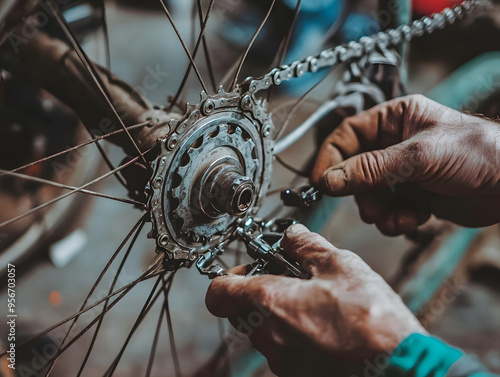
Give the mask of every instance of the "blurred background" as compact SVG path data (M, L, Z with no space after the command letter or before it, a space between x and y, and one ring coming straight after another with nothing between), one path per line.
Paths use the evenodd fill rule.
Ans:
M335 245L356 252L401 294L430 332L476 356L493 371L500 374L500 227L466 230L434 218L415 234L393 238L382 236L375 227L361 222L352 197L327 201L322 213L314 212L321 223L311 225ZM32 336L77 311L111 255L141 215L129 205L104 199L78 197L40 219L30 218L0 231L0 266L4 274L8 262L17 264L18 340ZM164 107L180 85L188 60L158 0L118 0L102 2L77 0L65 2L63 15L93 61L109 69L151 101ZM494 3L491 9L413 41L398 52L402 58L400 73L388 85L397 85L398 94L422 93L446 105L498 119L500 99L500 6ZM12 169L62 149L87 137L74 114L47 93L42 93L15 77L8 52L1 51L2 81L0 129L0 169ZM284 61L286 63L435 12L457 3L452 1L334 0L303 1ZM210 281L192 268L177 272L169 301L180 368L183 375L271 376L262 358L239 345L235 352L239 361L229 367L206 366L230 330L230 325L209 315L203 300ZM270 1L216 0L206 34L216 82L223 84L269 8ZM102 375L124 342L154 284L146 281L126 296L107 316L84 375ZM345 73L345 66L335 70L306 75L275 90L271 108L276 124L284 121L296 99L326 77L298 108L287 131L291 131L333 94L332 89ZM276 53L286 35L297 4L296 0L278 0L267 22L252 47L240 78L261 75L276 65ZM44 177L48 168L62 182L81 182L107 170L94 146L90 145L41 168L33 166L27 174ZM0 175L0 222L55 195L43 186ZM153 314L139 325L115 373L124 377L144 375L158 318ZM349 112L331 114L316 131L307 134L279 157L297 170L307 170L323 137L327 135ZM35 346L18 351L18 376L40 376L37 367L50 357L68 329L67 324L39 339ZM151 224L146 224L118 281L120 287L140 276L155 255L155 241L147 238ZM178 29L191 50L199 28L196 1L167 0L167 5ZM151 376L178 376L167 330L161 332ZM84 335L58 362L52 376L72 376L87 350L92 334ZM276 163L271 190L297 186L308 182ZM127 191L112 177L91 188L111 196L127 197ZM191 74L181 102L198 103L201 90L195 75ZM93 296L94 301L106 296L117 267L113 267ZM110 144L103 144L113 164L120 164L124 152ZM264 203L263 213L270 213L280 205L279 195L273 195ZM225 259L228 264L248 260L231 250ZM55 35L61 34L57 24L47 23L43 31ZM2 277L0 303L7 302L6 277ZM209 69L200 57L200 71L207 78ZM81 317L82 324L91 322L92 312ZM2 365L0 375L11 376L12 371ZM306 220L311 214L301 214L296 216ZM0 325L0 334L6 334L5 325Z

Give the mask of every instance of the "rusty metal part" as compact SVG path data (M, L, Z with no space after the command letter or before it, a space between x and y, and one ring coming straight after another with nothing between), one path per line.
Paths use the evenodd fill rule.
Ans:
M348 62L362 64L374 51L384 51L419 36L442 28L488 2L481 0L466 0L462 4L406 25L323 51L317 55L276 68L261 78L249 78L229 94L221 90L211 97L202 92L200 103L195 106L188 106L184 116L166 113L163 108L153 106L131 87L101 67L97 67L97 73L118 113L120 121L98 93L86 69L74 51L64 43L39 32L26 43L19 45L19 51L10 62L12 71L34 84L44 88L62 100L74 110L91 133L107 133L118 129L121 121L127 126L148 121L153 125L130 133L142 152L157 146L149 157L152 161L153 175L146 187L149 166L137 166L143 172L134 184L136 194L145 185L153 226L150 235L156 239L158 252L164 253L168 268L173 269L191 265L201 253L212 252L216 253L236 237L234 232L240 222L255 216L271 181L273 150L273 124L264 102L256 98L259 92L306 73ZM125 134L118 134L109 140L121 146L128 155L136 155L136 151Z
M238 90L228 93L221 88L215 96L203 94L198 106L189 106L183 118L170 122L171 133L158 140L160 154L153 164L154 173L148 187L153 228L150 236L156 238L158 251L164 253L173 268L191 265L200 254L212 249L221 249L226 242L231 241L238 222L242 217L255 215L270 184L273 142L271 137L273 128L271 116L267 113L265 102L255 100L252 96L242 95Z
M377 50L382 51L399 46L400 44L410 42L413 38L428 34L452 24L466 15L481 8L489 6L490 2L486 0L467 0L458 5L444 10L431 16L426 16L407 25L403 25L395 29L389 29L370 36L364 36L358 41L354 41L325 50L314 56L309 56L302 60L275 68L261 78L248 78L243 85L244 90L251 94L255 94L259 92L281 84L294 78L298 78L308 72L313 73L324 67L333 67L342 63L357 61Z

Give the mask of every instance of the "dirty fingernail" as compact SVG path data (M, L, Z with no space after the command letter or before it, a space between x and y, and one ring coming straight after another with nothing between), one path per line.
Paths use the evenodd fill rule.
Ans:
M340 193L346 189L345 175L343 169L339 167L340 168L331 168L325 172L322 179L322 183L327 192L334 193Z

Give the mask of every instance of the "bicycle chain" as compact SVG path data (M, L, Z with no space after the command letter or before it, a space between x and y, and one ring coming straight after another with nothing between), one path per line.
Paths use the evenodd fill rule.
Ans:
M260 78L249 78L242 85L243 91L253 95L263 90L269 89L272 85L277 86L294 78L299 78L307 72L314 73L322 68L333 67L338 64L361 59L373 52L378 48L383 51L387 49L396 47L403 42L409 42L415 37L419 37L428 34L452 24L466 15L481 8L485 8L490 4L489 0L467 0L452 8L446 8L442 12L427 16L396 28L383 31L371 36L364 36L358 41L354 41L325 50L318 54L274 69Z
M309 72L313 73L322 68L331 67L341 63L360 62L378 49L383 52L402 43L443 28L482 6L488 4L488 0L467 0L452 9L448 8L429 17L425 17L410 24L361 38L358 42L353 42L325 50L318 54L274 69L260 78L249 78L228 94L221 87L217 94L210 96L202 92L200 103L195 106L188 105L184 117L170 122L171 133L159 140L161 153L153 164L155 173L149 184L150 205L153 227L150 236L156 238L159 252L165 252L170 263L170 270L195 263L202 274L214 277L225 273L221 267L213 262L231 236L239 238L248 245L254 245L253 250L260 262L256 266L263 270L275 262L297 276L296 269L286 263L280 255L279 247L265 244L263 240L255 238L260 228L249 230L241 225L243 220L237 220L237 216L226 215L228 225L225 232L220 229L208 232L202 231L192 233L196 236L189 240L186 235L193 226L192 222L177 224L180 219L186 221L193 217L187 213L191 208L191 187L200 183L196 174L191 174L200 163L195 161L175 170L181 180L189 179L192 184L174 186L173 179L167 180L171 166L177 155L190 155L189 161L205 158L208 150L214 149L217 144L204 145L215 138L209 136L217 123L221 135L226 135L224 123L238 123L246 119L254 124L256 129L248 128L246 133L257 135L252 145L257 145L257 136L262 137L262 164L272 163L273 143L273 128L271 116L267 111L265 102L257 97L257 93ZM245 219L252 221L271 179L269 166L257 179L257 199ZM311 205L318 197L317 192L305 190L300 192L290 192L285 196L291 206L297 203ZM227 147L240 150L241 146L228 136ZM211 239L212 233L218 231L222 238ZM213 228L214 224L199 223L200 227L209 226ZM196 151L191 149L203 147L203 151ZM202 133L201 125L207 129Z
M255 94L263 90L269 89L271 85L278 86L285 81L300 77L307 72L316 73L320 68L332 67L342 63L353 62L369 55L378 48L382 51L396 47L403 42L410 42L414 37L418 37L428 34L452 24L458 19L462 19L468 13L489 5L489 0L467 0L452 8L447 8L442 11L431 16L426 16L407 25L402 25L397 28L379 32L375 35L362 37L358 42L352 41L346 44L325 50L318 54L274 69L260 78L248 78L240 87L241 95L254 97ZM262 238L262 234L256 237L244 225L237 228L238 238L244 242L255 259L252 270L249 274L257 274L266 273L277 267L294 276L305 278L307 274L298 267L289 263L279 246L279 240L273 245L266 243ZM208 252L199 259L197 266L200 272L212 279L226 274L225 270L218 264L213 264L216 254L212 252ZM305 192L295 195L304 201ZM298 201L295 196L292 201ZM246 221L253 222L251 218Z

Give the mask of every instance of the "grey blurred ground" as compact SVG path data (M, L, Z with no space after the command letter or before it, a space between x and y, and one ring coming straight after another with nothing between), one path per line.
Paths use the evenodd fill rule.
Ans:
M83 225L89 242L66 268L58 269L47 263L40 264L18 283L19 332L35 333L76 311L101 270L125 235L140 217L140 212L124 204L96 198L89 209L88 221ZM153 90L143 92L147 97L162 104L167 93L171 95L187 62L165 17L158 12L111 10L109 14L113 72L139 88L149 69L158 67L169 75ZM496 291L477 283L471 283L430 329L452 343L478 353L490 367L500 372L500 297L498 286ZM188 375L197 369L213 353L220 340L217 321L205 310L204 297L209 281L194 270L181 270L176 276L171 296L171 306L176 339L183 372ZM412 244L403 237L389 238L381 236L375 228L360 222L353 199L342 199L324 234L337 246L358 252L375 270L388 279L394 275L404 254ZM106 319L85 375L90 376L101 375L118 351L152 287L152 282L140 285L112 310L111 315ZM137 331L117 371L117 376L130 377L144 374L158 316L159 305ZM118 285L123 285L137 277L154 257L154 242L145 238L150 224L145 225ZM89 339L87 335L58 363L54 376L73 376L75 368L82 360ZM165 377L174 375L167 334L164 325L152 375ZM100 188L103 193L125 197L127 192L113 179L109 179ZM299 166L302 161L295 160L308 146L308 139L302 144L283 156ZM275 188L287 185L291 176L279 167L275 174ZM63 300L59 306L49 305L49 293L59 291ZM105 281L92 298L96 299L105 296L110 281ZM120 161L121 155L117 149L110 148L115 164ZM57 330L50 334L53 339L60 339L63 332ZM179 26L185 33L190 26L180 21ZM102 48L89 45L89 52L94 48L102 57ZM91 316L84 316L81 323L89 323ZM219 56L221 66L228 63ZM5 302L5 294L1 294L0 302ZM191 101L196 101L196 87ZM216 45L217 50L223 51L222 46Z

